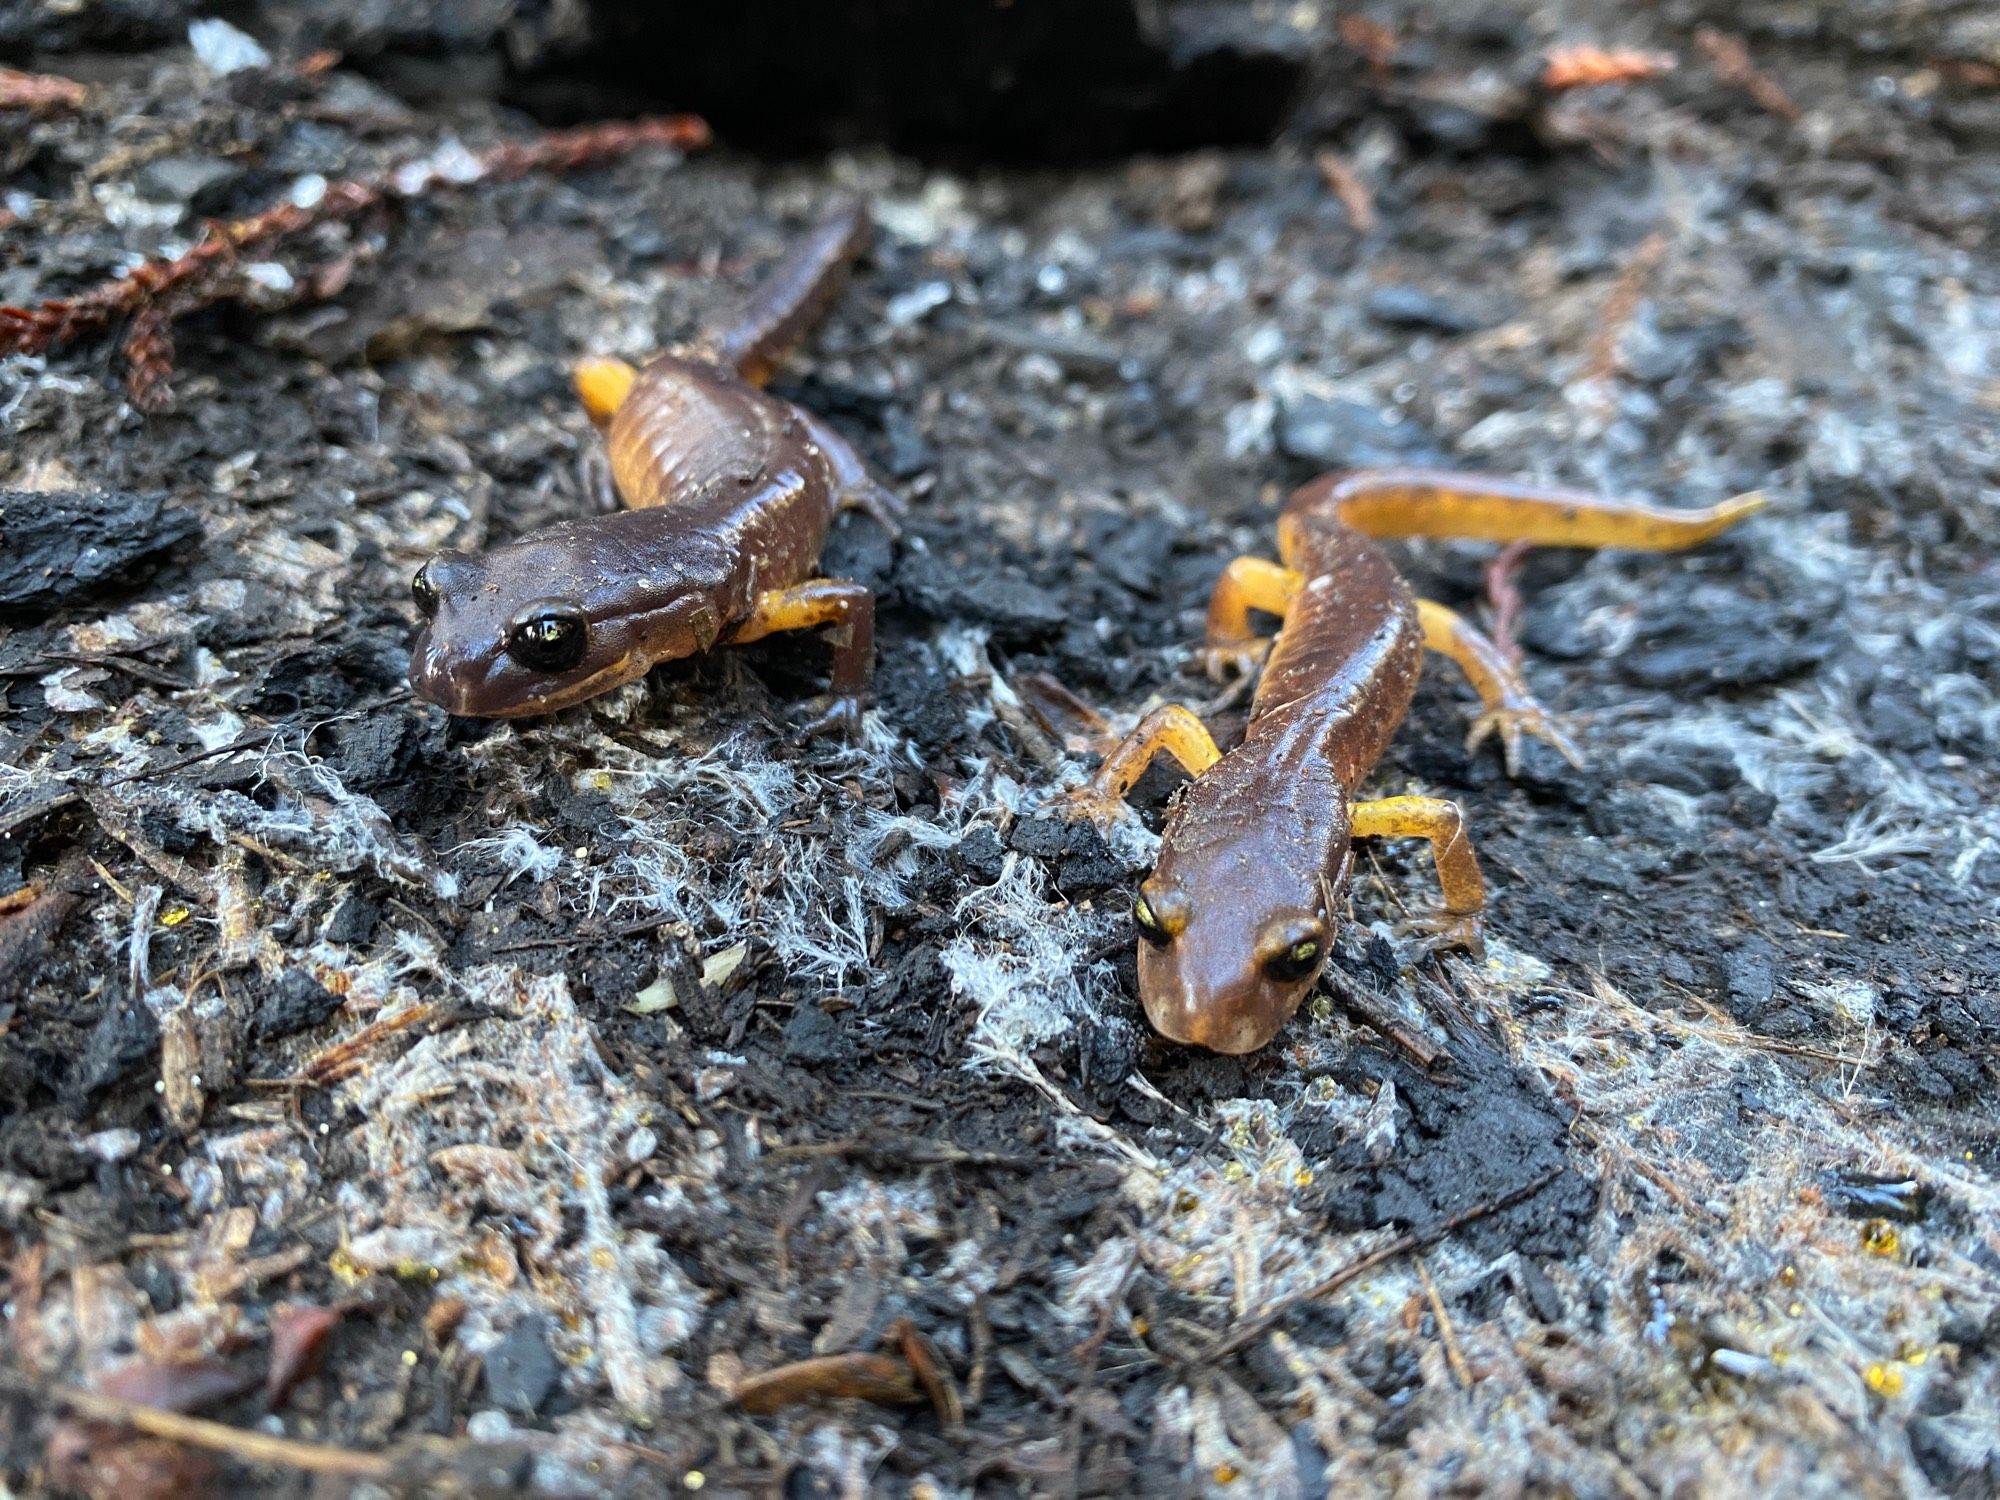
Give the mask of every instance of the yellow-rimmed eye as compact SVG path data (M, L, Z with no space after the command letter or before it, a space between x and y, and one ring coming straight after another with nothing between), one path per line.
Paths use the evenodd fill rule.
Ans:
M1169 936L1143 892L1135 900L1133 907L1133 918L1142 936L1155 945L1167 943Z
M429 619L435 615L440 603L440 593L431 573L430 565L426 564L413 577L410 585L412 598L422 617Z
M1264 975L1276 982L1287 983L1295 982L1308 976L1320 962L1323 950L1322 942L1315 938L1306 938L1293 943L1290 947L1267 960L1263 966Z

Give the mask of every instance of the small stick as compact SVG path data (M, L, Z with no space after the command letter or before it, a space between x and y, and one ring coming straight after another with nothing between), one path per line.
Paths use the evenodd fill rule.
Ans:
M1491 637L1494 643L1515 666L1521 665L1521 654L1518 642L1518 624L1523 605L1523 597L1519 585L1519 576L1526 558L1533 548L1532 542L1516 541L1507 545L1487 563L1485 580L1492 617Z
M1376 228L1378 220L1372 195L1358 171L1338 152L1329 147L1315 153L1314 162L1327 186L1341 202L1356 233L1365 236Z
M1366 1025L1406 1053L1411 1060L1427 1072L1433 1070L1444 1055L1443 1049L1413 1030L1383 1004L1360 986L1336 977L1329 984L1335 998Z
M694 115L680 115L579 127L497 146L479 154L412 162L378 177L332 182L309 206L287 201L243 220L212 225L206 237L179 257L149 259L126 274L71 298L47 300L36 307L0 306L0 355L39 353L128 316L134 320L127 346L133 399L143 406L156 403L172 355L166 328L175 317L229 295L220 282L242 252L321 223L349 220L382 202L419 198L443 186L516 178L535 170L565 171L652 144L694 150L711 139L707 124Z
M84 86L69 79L54 75L34 73L0 66L0 109L23 109L36 116L81 108L89 96Z
M1587 381L1608 380L1617 368L1617 343L1637 310L1647 285L1669 248L1669 240L1662 232L1654 231L1635 249L1613 287L1598 321L1598 330L1591 343L1585 374Z
M1647 81L1675 69L1677 61L1673 54L1626 48L1607 49L1585 44L1555 48L1547 54L1541 81L1543 88L1552 93L1574 89Z
M94 1422L128 1428L156 1437L224 1454L245 1462L373 1481L385 1481L394 1476L396 1465L387 1454L355 1451L284 1438L63 1385L46 1385L0 1368L0 1382L19 1394L55 1402Z
M1456 1382L1463 1388L1469 1388L1473 1382L1469 1367L1460 1348L1453 1325L1424 1258L1420 1255L1415 1258L1415 1265L1434 1316L1437 1321L1449 1364Z
M427 1002L419 1002L389 1016L378 1019L350 1037L307 1059L295 1075L296 1081L312 1086L328 1086L349 1076L360 1067L361 1054L386 1037L429 1021L444 1013L443 1007Z
M1775 80L1755 67L1744 42L1712 27L1702 26L1695 31L1694 40L1713 65L1717 75L1724 83L1742 89L1765 111L1788 121L1796 121L1802 115L1799 106Z
M1427 1232L1408 1231L1304 1290L1283 1297L1261 1313L1228 1332L1206 1351L1206 1358L1214 1362L1241 1351L1272 1328L1295 1307L1325 1297L1380 1266L1412 1251L1437 1242L1465 1225L1526 1200L1557 1179L1565 1168L1560 1164L1510 1192L1474 1206L1447 1219Z

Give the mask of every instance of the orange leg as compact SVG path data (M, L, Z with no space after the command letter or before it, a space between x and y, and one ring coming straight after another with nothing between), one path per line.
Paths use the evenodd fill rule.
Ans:
M614 358L592 356L579 361L572 376L581 401L594 424L601 428L605 427L629 393L639 374L633 366Z
M1430 924L1435 929L1432 947L1464 947L1478 954L1483 948L1479 922L1486 903L1485 885L1458 806L1451 801L1415 796L1401 796L1353 805L1351 830L1354 838L1424 838L1430 842L1444 901L1444 912Z
M1282 620L1304 581L1301 573L1257 557L1245 556L1232 560L1218 580L1208 607L1204 663L1210 677L1218 681L1231 674L1247 675L1259 666L1270 649L1270 639L1254 635L1248 615L1254 610L1276 615Z
M1524 734L1538 737L1558 750L1573 766L1582 767L1581 753L1548 712L1534 697L1520 670L1493 642L1455 612L1434 601L1419 599L1417 605L1426 647L1457 662L1481 698L1484 710L1475 720L1467 740L1467 750L1474 750L1497 730L1510 776L1517 773L1520 741Z
M1198 776L1222 757L1206 725L1191 711L1181 705L1168 704L1152 711L1105 759L1091 782L1069 795L1068 801L1075 816L1086 816L1104 826L1117 818L1123 798L1144 774L1156 756L1163 752L1171 755L1190 775Z
M1682 550L1713 538L1765 506L1765 497L1753 491L1702 510L1678 511L1597 496L1587 492L1518 482L1479 474L1415 469L1382 469L1327 475L1302 489L1288 510L1332 510L1343 523L1376 537L1427 537L1658 551ZM1287 555L1285 521L1280 522L1281 556Z
M873 673L873 597L864 585L841 579L813 579L791 587L768 592L759 597L750 614L728 637L734 643L751 642L777 632L828 627L833 654L830 706L805 727L808 735L837 730L858 738L862 702Z

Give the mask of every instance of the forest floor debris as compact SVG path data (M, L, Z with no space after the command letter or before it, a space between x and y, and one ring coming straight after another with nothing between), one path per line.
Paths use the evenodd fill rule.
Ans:
M1081 170L941 168L864 150L806 163L617 153L567 175L496 177L313 246L351 278L317 304L186 308L171 410L142 414L91 342L0 359L2 529L57 544L102 529L102 568L71 590L0 568L0 1262L7 1270L0 1474L138 1500L218 1472L244 1491L307 1494L312 1475L582 1492L845 1493L1318 1493L1405 1488L1722 1493L1744 1476L1800 1495L1989 1494L2000 1481L2000 1125L1992 1105L2000 1027L2000 585L1989 559L2000 495L2000 275L1987 222L2000 153L1957 9L1840 38L1701 3L1678 23L1577 4L1558 17L1399 6L1320 27L1320 78L1280 145ZM1174 778L1156 772L1111 838L1051 815L1095 735L1169 699L1200 704L1226 743L1245 707L1190 670L1206 592L1226 558L1267 547L1272 506L1317 467L1441 459L1692 505L1759 487L1773 509L1707 550L1666 558L1529 553L1417 544L1399 552L1426 591L1470 612L1501 604L1537 689L1572 717L1589 765L1466 754L1463 686L1432 673L1375 786L1461 800L1496 891L1487 959L1415 963L1406 918L1433 900L1428 856L1396 845L1360 859L1334 983L1264 1055L1224 1059L1160 1044L1136 1010L1127 906ZM596 437L567 388L578 355L643 356L731 297L836 192L878 206L876 250L780 387L851 434L916 510L902 540L843 521L826 562L881 597L879 686L862 746L799 745L794 720L825 668L810 639L715 654L543 723L453 724L407 698L408 575L433 549L511 536L594 503ZM479 99L412 106L344 65L246 61L219 90L178 45L91 63L83 102L13 119L1 302L72 299L197 242L201 222L525 126ZM1542 66L1587 39L1607 57L1681 58L1538 93ZM138 1412L115 1399L134 1361L150 1372ZM535 245L546 275L508 272L506 246Z

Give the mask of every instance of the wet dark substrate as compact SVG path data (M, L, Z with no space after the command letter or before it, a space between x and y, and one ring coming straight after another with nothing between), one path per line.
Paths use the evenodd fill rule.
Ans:
M726 151L480 187L276 252L295 272L362 252L331 302L204 312L179 326L172 410L133 414L107 342L5 366L0 894L35 885L0 917L0 1236L10 1274L7 1362L33 1382L95 1383L120 1363L194 1355L262 1382L282 1303L340 1309L322 1361L268 1418L302 1441L367 1452L424 1436L531 1444L510 1483L646 1493L695 1472L716 1493L1316 1493L1332 1485L1720 1492L1744 1473L1806 1493L1992 1493L1995 948L1993 445L2000 283L1976 208L2000 185L1955 10L1926 39L1789 37L1732 14L1807 111L1787 122L1719 79L1678 21L1641 40L1683 55L1669 79L1540 111L1517 87L1552 40L1635 40L1579 11L1573 38L1397 11L1404 48L1385 79L1319 36L1324 72L1280 145L1089 169L936 172L876 154L774 166ZM1284 488L1331 463L1487 466L1691 504L1762 486L1773 512L1696 555L1532 558L1523 639L1535 685L1579 724L1587 770L1532 750L1521 777L1461 748L1469 695L1434 671L1378 784L1460 800L1495 888L1492 961L1405 964L1403 916L1434 899L1420 850L1363 857L1338 979L1446 1059L1430 1069L1329 995L1256 1058L1192 1055L1150 1037L1135 1005L1126 902L1144 849L1046 819L1059 753L1014 693L1042 673L1113 715L1178 697L1236 733L1242 709L1186 668L1207 588L1231 554L1263 551ZM903 539L845 520L827 566L879 588L879 734L866 756L794 742L824 656L793 641L663 670L615 703L516 728L447 722L405 695L409 571L432 547L509 536L589 503L592 438L566 388L577 353L652 348L734 293L837 190L879 202L877 251L780 389L833 419L915 506ZM18 183L38 201L0 263L6 301L77 288L176 235L173 194L199 182L200 214L250 211L302 172L336 175L530 127L477 104L410 112L357 80L197 91L183 50L76 62L98 92L82 116L10 126ZM930 1336L968 1399L961 1430L929 1408L840 1403L751 1418L724 1399L741 1374L879 1345L898 1316ZM4 1404L7 1480L164 1493L160 1454L103 1442L90 1466L47 1472L50 1401L17 1391ZM1530 1195L1210 1359L1213 1340L1376 1245L1532 1187ZM1477 613L1480 548L1401 551L1425 591ZM1364 235L1315 162L1322 146L1356 165L1380 224ZM81 514L99 551L59 598L23 547L71 567ZM303 1492L296 1469L227 1467L237 1484ZM326 1053L389 1017L351 1072ZM263 1408L237 1395L203 1413L249 1427Z

